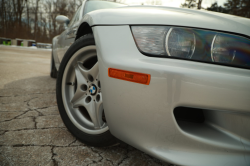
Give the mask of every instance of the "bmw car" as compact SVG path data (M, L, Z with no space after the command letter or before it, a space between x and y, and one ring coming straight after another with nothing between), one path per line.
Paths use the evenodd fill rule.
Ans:
M211 12L159 6L127 6L117 3L105 1L91 1L84 1L71 21L65 16L57 16L57 22L66 24L67 28L61 35L54 37L51 65L51 77L57 77L56 89L57 101L61 117L67 128L77 138L90 146L112 146L122 141L144 152L161 160L179 165L202 166L250 166L250 160L250 20L245 18Z

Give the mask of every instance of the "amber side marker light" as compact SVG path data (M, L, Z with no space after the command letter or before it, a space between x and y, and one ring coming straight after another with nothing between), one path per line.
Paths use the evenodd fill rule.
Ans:
M122 70L111 68L109 68L108 71L109 78L110 77L123 80L133 82L142 84L149 85L151 76L148 74L146 74L134 72Z

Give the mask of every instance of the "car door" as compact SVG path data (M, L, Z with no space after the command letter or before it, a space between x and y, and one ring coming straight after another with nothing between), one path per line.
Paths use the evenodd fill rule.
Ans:
M61 62L62 59L65 53L73 42L74 42L76 35L77 30L80 24L80 19L81 19L83 15L83 11L85 3L84 1L82 5L82 6L79 7L69 24L67 28L60 36L59 42L60 48L59 46L60 51L58 50L59 61Z

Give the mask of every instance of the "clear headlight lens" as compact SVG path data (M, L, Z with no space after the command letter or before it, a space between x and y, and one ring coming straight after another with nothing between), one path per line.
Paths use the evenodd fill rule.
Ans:
M188 29L176 28L171 28L168 32L167 36L166 37L166 43L165 41L166 46L166 50L169 56L179 57L184 58L191 58L194 52L195 48L195 44L196 44L195 40L195 36L193 32Z
M231 43L227 41L227 38L222 35L215 35L212 44L211 51L211 55L212 61L217 62L228 63L232 62L235 56L235 50L232 55L232 52L230 52L230 48L229 43ZM229 46L229 50L228 48Z
M217 62L224 63L233 64L237 65L250 66L250 42L243 38L237 37L239 36L234 36L226 34L218 34L214 36L214 39L211 48L211 57L213 62Z
M165 55L164 43L163 36L166 36L166 34L168 31L170 27L162 26L147 26L143 27L139 26L132 26L133 33L135 38L136 38L136 42L138 46L139 50L140 48L142 52L148 53L154 55Z
M155 56L160 57L169 57L199 61L215 63L224 64L249 68L250 66L250 40L244 37L223 33L212 31L203 30L197 29L166 26L130 26L135 40L138 47L141 52L147 55Z

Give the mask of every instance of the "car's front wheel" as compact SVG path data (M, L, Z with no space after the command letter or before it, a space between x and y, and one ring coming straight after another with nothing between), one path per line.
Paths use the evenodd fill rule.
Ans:
M56 91L57 95L57 101L60 114L64 123L71 133L84 143L94 146L109 146L115 144L116 140L109 131L108 125L105 117L102 99L101 83L99 77L99 70L97 58L96 48L94 38L92 34L89 34L84 36L79 39L69 48L64 57L61 63L58 75L57 82L57 87Z

